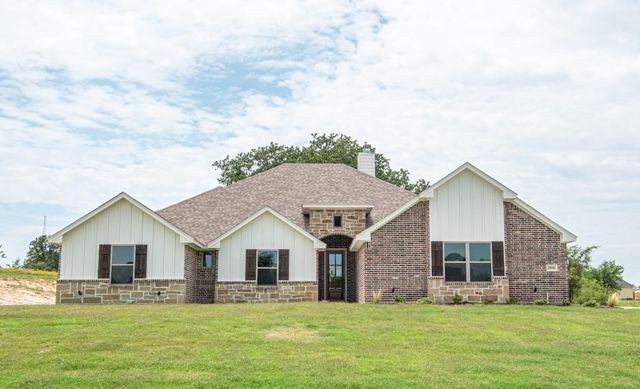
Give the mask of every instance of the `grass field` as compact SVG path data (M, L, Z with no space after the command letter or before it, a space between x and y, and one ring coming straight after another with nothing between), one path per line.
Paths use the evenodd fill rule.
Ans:
M424 387L637 387L640 380L640 310L572 307L479 305L473 306L363 305L332 303L305 303L274 305L95 306L54 306L0 307L0 387L91 387L190 386L211 387Z
M53 280L57 279L58 272L39 270L26 269L12 268L0 268L0 278L29 278L48 279Z

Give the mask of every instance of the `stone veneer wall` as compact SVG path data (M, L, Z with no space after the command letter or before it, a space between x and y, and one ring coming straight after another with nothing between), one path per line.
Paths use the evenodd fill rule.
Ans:
M185 268L184 272L186 284L186 303L214 303L214 290L217 271L217 263L218 251L212 251L212 268L205 268L203 265L203 252L199 252L192 248L185 245Z
M359 284L359 292L358 302L371 302L371 296L374 291L381 290L382 294L381 302L388 303L393 302L393 293L397 292L410 302L427 295L427 278L430 273L429 228L429 201L423 201L418 203L373 233L371 237L371 242L363 247L359 256L363 259L355 267L362 269L355 271L363 276Z
M365 210L339 210L325 209L323 210L311 210L309 216L308 231L315 236L320 238L328 235L337 234L346 235L353 238L357 234L366 228L366 214ZM342 227L334 227L334 216L342 216Z
M567 272L568 262L565 244L562 244L560 234L554 231L511 203L505 201L504 205L505 219L505 258L506 274L510 281L510 297L514 298L518 303L531 303L536 299L548 299L551 304L559 304L568 299L568 285ZM546 269L547 264L558 264L558 271L549 273Z
M176 304L185 302L186 290L184 280L134 280L133 285L111 285L108 279L99 279L95 280L58 280L56 287L56 304L79 303L112 304L135 303L171 303Z
M488 302L505 303L509 297L509 280L505 277L494 277L492 282L445 282L443 277L429 277L428 282L428 293L433 302L441 304L446 303L446 304L453 303L452 297L457 293L463 298L462 302L475 303L483 303Z
M318 286L316 281L279 281L277 287L261 286L257 286L254 281L239 282L217 282L215 289L215 299L216 303L259 303L292 302L317 301L318 297Z

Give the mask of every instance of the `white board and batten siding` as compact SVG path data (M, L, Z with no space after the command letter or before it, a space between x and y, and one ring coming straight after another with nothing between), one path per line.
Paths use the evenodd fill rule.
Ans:
M504 241L504 208L502 191L472 172L466 170L455 176L434 191L434 196L430 204L430 229L432 241Z
M270 249L274 250L283 249L289 249L289 281L316 281L316 252L313 245L313 241L268 212L267 211L220 242L218 270L218 281L245 281L246 249Z
M91 218L67 233L63 237L60 274L60 279L96 279L98 272L98 248L100 244L147 244L147 279L184 279L184 245L180 241L180 236L126 200L122 199Z

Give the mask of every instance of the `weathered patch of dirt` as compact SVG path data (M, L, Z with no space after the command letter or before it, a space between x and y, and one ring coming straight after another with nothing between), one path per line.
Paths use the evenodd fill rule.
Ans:
M6 278L0 278L0 305L23 305L46 304L55 304L55 280L36 278L16 278L8 277Z
M265 335L267 339L290 340L289 341L306 343L311 342L317 341L319 339L319 335L318 331L299 327L280 327L268 331Z

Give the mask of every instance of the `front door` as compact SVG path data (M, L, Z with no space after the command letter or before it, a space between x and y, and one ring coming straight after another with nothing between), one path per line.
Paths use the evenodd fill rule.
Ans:
M327 253L328 261L327 259L328 289L328 300L337 301L344 301L344 251L334 251L328 250Z

